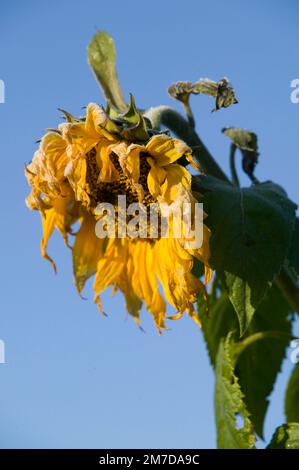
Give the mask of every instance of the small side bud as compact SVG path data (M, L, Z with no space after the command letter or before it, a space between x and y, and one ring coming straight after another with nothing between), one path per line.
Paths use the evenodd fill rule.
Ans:
M231 127L222 129L222 131L232 142L237 148L239 148L242 154L242 166L243 170L249 177L253 182L257 182L254 172L258 159L259 154L258 151L258 144L257 135L253 132L240 128Z
M216 111L222 108L226 108L234 104L238 103L234 90L227 78L224 78L218 82L205 78L193 83L180 81L173 84L168 88L168 92L171 97L180 101L184 104L188 103L189 97L192 94L205 94L215 98L215 107L212 112Z

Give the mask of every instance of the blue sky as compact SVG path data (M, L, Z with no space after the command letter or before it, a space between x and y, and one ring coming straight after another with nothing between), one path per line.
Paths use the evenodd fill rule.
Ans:
M235 87L240 104L211 115L213 104L208 97L196 97L192 100L198 131L217 160L227 169L229 143L219 130L230 125L249 128L258 133L261 153L257 174L260 180L271 179L285 186L293 200L299 201L298 176L299 106L290 102L290 81L299 77L298 58L298 4L295 0L277 1L175 1L130 2L93 0L13 1L2 0L1 5L0 28L0 77L6 84L6 104L0 104L1 137L0 141L1 163L1 292L0 338L5 341L7 364L0 366L0 447L174 448L215 447L215 431L213 409L213 377L201 333L192 321L186 318L171 324L172 330L158 337L148 314L143 311L142 320L146 333L142 333L126 315L122 297L104 293L103 302L109 318L101 317L92 302L91 283L86 290L87 302L79 298L72 283L71 256L58 236L53 237L48 250L58 264L57 277L39 255L40 221L38 214L28 211L23 201L29 190L23 175L24 163L29 161L45 128L56 127L59 117L58 106L79 115L89 101L103 102L103 98L86 63L86 46L97 28L108 31L116 40L119 77L125 94L133 93L141 108L160 104L177 105L166 94L167 85L178 80L195 80L203 76L216 80L228 76ZM266 423L266 436L268 440L275 426L283 421L282 393L291 367L290 361L286 360L276 388Z

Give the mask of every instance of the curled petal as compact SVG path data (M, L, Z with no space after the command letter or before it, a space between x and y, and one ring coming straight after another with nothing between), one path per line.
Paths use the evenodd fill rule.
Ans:
M163 134L161 135L157 135L153 137L149 141L146 146L147 151L155 161L158 166L165 166L170 164L176 161L183 156L187 154L191 153L191 149L184 142L170 137Z

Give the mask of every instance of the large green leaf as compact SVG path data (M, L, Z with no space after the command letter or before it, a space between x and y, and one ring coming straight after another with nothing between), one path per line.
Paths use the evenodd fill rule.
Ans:
M268 449L299 449L299 423L288 423L278 427L275 432L269 445L268 444Z
M299 363L295 367L291 376L287 387L285 403L285 412L287 421L292 422L299 422Z
M250 419L236 375L234 374L233 353L233 345L230 333L226 339L221 339L216 360L216 368L215 372L216 376L215 391L215 407L217 431L217 444L219 449L250 449L254 448L255 442L255 437ZM242 421L240 426L238 423L238 418Z
M283 190L277 185L271 182L262 183L248 188L239 188L212 177L200 176L195 179L194 188L204 192L204 208L208 215L206 222L211 229L211 255L210 264L214 268L225 272L229 296L238 315L241 335L245 332L257 308L274 278L279 272L289 251L295 218L296 205L288 199Z
M198 312L202 325L202 329L207 348L212 365L214 366L219 345L222 338L226 337L230 331L238 329L238 320L235 312L226 292L224 290L219 297L215 298L209 295L209 310L208 315L205 314L204 305L204 300L200 298L202 305L199 304Z
M255 315L244 336L244 341L259 332L261 339L250 344L239 357L237 362L236 371L248 410L257 433L262 437L264 420L269 402L268 398L272 390L283 360L288 342L291 336L292 324L289 315L290 307L278 289L274 285L267 293L257 310ZM218 348L221 338L226 337L229 332L238 329L237 317L226 292L222 291L221 295L210 294L209 299L209 315L204 314L204 299L199 298L199 316L202 323L202 330L212 365L214 365ZM273 337L263 338L263 333L267 336L273 333Z
M95 34L88 47L88 61L96 76L102 88L106 98L118 111L123 112L127 110L127 107L118 81L115 63L115 57L116 57L114 41L110 35L104 31L100 31Z
M252 321L248 328L244 339L259 332L268 334L274 331L281 335L281 339L275 338L264 338L253 343L244 350L238 359L236 370L236 374L239 378L241 388L245 396L244 399L256 431L262 438L263 434L263 427L265 415L268 407L269 402L268 398L272 390L284 358L292 327L288 314L290 310L288 304L278 289L273 286L268 292L258 308Z

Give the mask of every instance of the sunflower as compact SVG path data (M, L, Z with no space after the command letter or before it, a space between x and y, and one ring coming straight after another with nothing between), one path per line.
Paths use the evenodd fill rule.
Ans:
M196 258L205 265L205 283L209 282L212 272L208 264L209 254L209 229L202 223L202 245L193 247L191 236L185 231L186 219L175 220L188 202L192 228L194 228L196 200L191 190L191 174L181 163L182 159L192 164L192 150L183 142L163 133L155 133L131 101L131 106L127 113L117 117L93 103L88 105L85 118L75 118L66 113L68 122L60 124L57 130L50 131L43 137L31 163L25 169L26 177L32 189L26 201L30 209L39 210L42 218L43 234L41 245L42 256L54 263L47 253L47 243L54 229L58 229L72 251L74 277L77 290L81 294L87 279L94 275L94 299L102 313L101 293L110 286L123 293L128 311L139 325L142 301L153 317L158 331L165 329L166 301L174 307L178 314L168 318L178 319L185 311L199 324L194 305L200 291L205 292L204 284L191 272ZM127 209L130 204L141 204L148 216L151 206L155 206L156 216L162 217L173 207L180 209L168 219L167 236L163 236L161 221L154 235L147 231L141 236L111 236L97 237L97 225L103 218L98 209L100 204L109 203L115 210L116 224L120 224L119 196L125 197ZM182 229L179 236L174 235L175 224L179 224ZM79 221L80 227L75 235L72 231L72 225ZM129 227L133 217L126 215L125 226ZM69 246L69 234L76 236L73 245Z

